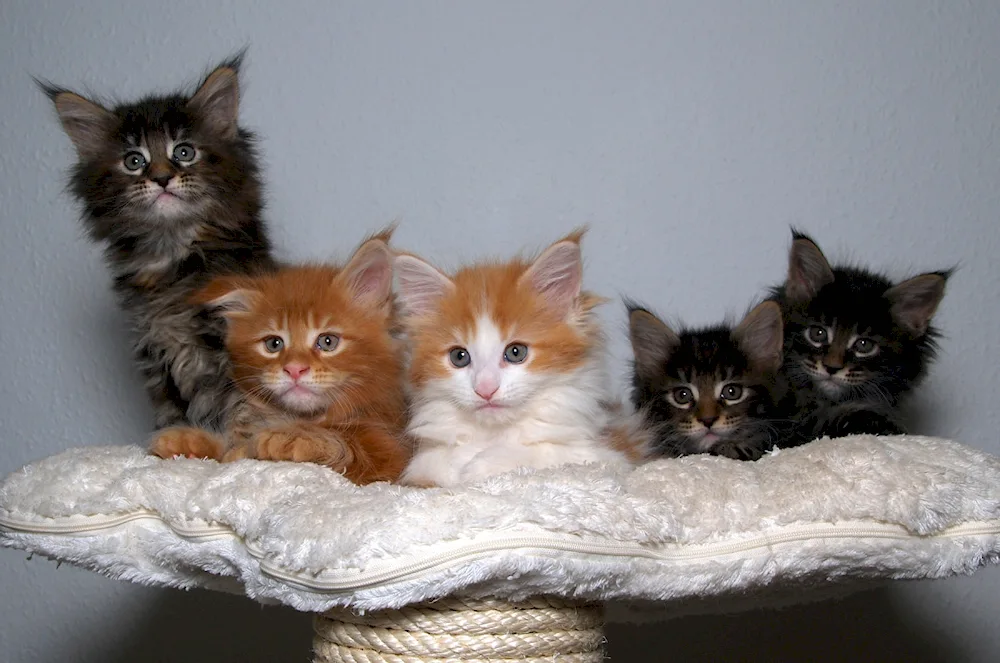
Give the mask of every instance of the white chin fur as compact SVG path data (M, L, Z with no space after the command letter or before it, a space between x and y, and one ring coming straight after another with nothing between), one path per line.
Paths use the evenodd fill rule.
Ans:
M318 395L300 390L286 392L278 397L278 400L285 409L304 414L314 413L328 405L326 399Z

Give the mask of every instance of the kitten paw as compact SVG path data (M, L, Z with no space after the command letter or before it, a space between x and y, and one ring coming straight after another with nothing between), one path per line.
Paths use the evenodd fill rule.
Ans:
M337 471L341 472L345 470L353 458L346 446L341 443L314 437L293 428L287 429L274 429L262 431L256 436L256 458L263 460L306 462L311 462L328 466Z
M211 433L201 429L190 427L177 427L165 429L157 433L150 446L151 453L165 459L181 456L192 458L207 458L218 460L222 459L224 446L221 440Z
M902 428L883 414L866 410L859 410L843 416L833 423L830 430L825 432L831 437L840 437L857 434L884 435L899 435L905 432Z
M714 455L742 461L755 461L763 457L764 449L756 445L743 444L739 442L723 442L716 445L711 451L711 455Z

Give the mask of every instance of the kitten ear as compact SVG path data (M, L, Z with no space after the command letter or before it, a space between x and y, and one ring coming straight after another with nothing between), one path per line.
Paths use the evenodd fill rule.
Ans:
M901 283L887 290L883 295L890 301L892 317L913 335L918 337L924 334L943 297L948 273L935 272L917 276Z
M259 293L251 287L245 280L238 277L222 276L214 279L192 295L191 302L214 310L227 318L233 315L248 312Z
M440 300L455 289L454 283L445 275L429 264L412 255L400 254L394 258L394 267L398 278L400 299L406 314L418 317L429 315L436 309Z
M550 307L562 317L567 317L581 295L582 281L582 256L580 246L583 231L577 231L552 245L537 258L525 274L521 276L520 281L528 280L533 288L546 299Z
M65 133L69 136L81 158L91 158L101 153L107 144L107 137L114 124L114 115L103 107L77 94L39 82L39 84L53 102Z
M672 329L652 313L636 305L626 302L629 312L629 335L634 354L636 370L642 375L653 375L660 371L674 350L680 343L680 339Z
M238 134L238 116L239 92L238 78L239 56L233 60L221 65L209 74L186 105L214 131L227 138L235 138Z
M766 371L777 371L781 366L783 355L783 322L779 305L772 300L760 304L750 311L732 333L733 338L747 356L756 369Z
M348 263L337 276L338 280L345 285L352 294L354 301L368 307L381 308L391 301L393 266L393 256L387 242L392 233L390 229L365 241L356 251Z
M793 243L790 251L788 275L785 287L786 296L793 302L804 302L814 297L823 286L833 282L834 274L827 260L815 242L805 235L793 230Z

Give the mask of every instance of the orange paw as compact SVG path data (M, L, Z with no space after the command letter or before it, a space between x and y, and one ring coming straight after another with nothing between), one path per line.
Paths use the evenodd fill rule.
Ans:
M292 428L287 429L273 429L261 431L256 438L256 458L263 460L306 462L311 462L331 466L340 465L345 466L349 461L347 449L340 443L331 445L329 441L309 436Z
M207 431L191 427L177 427L165 429L159 432L153 440L150 446L151 453L165 459L181 456L192 458L208 458L217 460L221 459L224 445L217 437Z

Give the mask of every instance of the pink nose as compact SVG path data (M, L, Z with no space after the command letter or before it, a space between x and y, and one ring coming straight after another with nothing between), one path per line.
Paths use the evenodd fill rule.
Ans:
M292 379L296 381L303 375L309 371L309 366L302 364L288 364L284 366L284 372L289 375Z
M499 385L492 383L483 383L485 384L476 383L475 390L476 394L485 400L489 401L492 397L498 391Z

